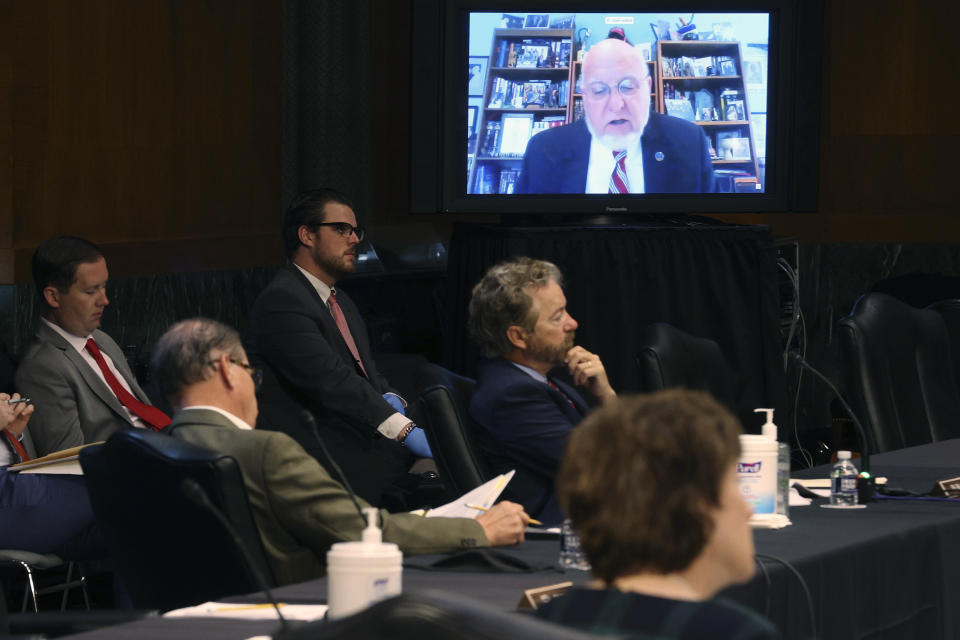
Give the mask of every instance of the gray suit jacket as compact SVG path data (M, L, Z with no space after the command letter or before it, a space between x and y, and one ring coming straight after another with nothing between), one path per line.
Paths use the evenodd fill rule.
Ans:
M36 408L28 430L37 455L44 455L67 448L102 440L121 428L133 427L122 405L113 392L68 342L41 321L35 334L36 340L27 348L16 373L16 388L21 394L31 398ZM96 329L92 335L102 352L108 354L136 397L144 403L151 402L138 384L119 346L104 332Z
M324 468L289 436L281 432L239 429L224 416L214 411L197 408L178 411L168 429L173 436L205 448L230 455L237 460L243 475L251 507L270 563L279 585L315 578L324 575L326 553L332 544L342 541L359 540L363 528L361 518L345 489L330 476ZM405 554L427 554L442 553L489 544L480 524L474 520L462 518L427 518L406 513L392 514L380 509L380 519L384 542L395 542ZM361 507L371 506L360 498Z

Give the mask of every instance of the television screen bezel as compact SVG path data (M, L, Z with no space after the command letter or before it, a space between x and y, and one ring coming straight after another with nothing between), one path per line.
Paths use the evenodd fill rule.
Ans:
M707 0L685 3L671 1L648 4L642 1L611 0L598 7L585 8L583 3L565 0L551 2L504 0L493 2L482 0L448 0L443 18L443 61L441 99L442 139L440 145L440 209L445 213L520 215L602 215L658 213L739 213L790 211L790 196L796 187L789 180L794 163L790 132L795 130L795 74L798 56L796 44L796 0ZM682 17L691 13L768 13L770 18L768 60L767 155L765 191L757 194L715 193L707 194L636 194L611 196L603 194L485 194L466 194L466 149L467 76L462 69L468 58L469 14L475 12L529 13L539 11L547 13L657 13L670 12ZM811 46L823 46L817 34Z

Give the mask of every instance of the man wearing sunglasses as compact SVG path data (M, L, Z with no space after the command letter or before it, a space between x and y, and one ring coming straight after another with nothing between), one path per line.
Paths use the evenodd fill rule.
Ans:
M609 194L714 192L716 188L708 142L701 128L688 121L650 111L651 80L647 64L640 51L622 40L611 38L599 42L590 48L583 62L582 77L584 118L566 126L549 129L534 136L529 142L515 189L517 193L590 193Z
M293 200L284 217L283 236L288 261L255 301L246 330L245 345L252 362L264 371L258 428L286 432L323 464L327 463L317 439L319 434L359 495L377 506L386 487L404 482L416 457L432 457L424 433L405 416L405 403L378 371L369 345L366 326L354 303L335 284L355 270L358 245L364 235L348 198L334 189L310 190Z

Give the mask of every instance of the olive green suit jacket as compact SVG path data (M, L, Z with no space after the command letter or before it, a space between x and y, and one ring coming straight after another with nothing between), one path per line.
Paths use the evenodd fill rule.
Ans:
M320 464L289 436L282 432L239 429L219 412L198 408L177 412L169 429L173 436L202 447L227 454L236 459L243 474L250 503L277 584L286 584L324 576L326 553L335 542L360 540L363 522L347 492ZM405 554L429 554L450 552L489 544L481 526L475 520L463 518L426 518L408 513L392 514L380 509L384 541L396 543ZM361 507L371 506L360 498Z

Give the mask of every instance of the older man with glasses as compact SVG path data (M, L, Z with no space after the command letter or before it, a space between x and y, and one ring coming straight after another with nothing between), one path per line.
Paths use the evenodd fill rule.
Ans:
M582 77L584 118L566 126L549 129L533 137L528 144L516 188L517 193L593 193L604 194L691 193L714 192L716 187L708 141L700 127L688 121L650 111L651 80L647 64L640 51L622 40L612 38L596 43L587 53L582 66Z
M264 374L258 428L286 432L323 464L328 462L317 440L319 434L357 492L368 501L379 506L385 489L402 501L404 486L417 480L407 473L416 458L432 458L425 436L404 413L406 404L377 370L367 336L367 329L355 304L335 285L356 269L358 243L364 238L350 200L342 193L327 188L308 191L296 198L285 213L283 235L288 261L255 301L246 330L245 345L254 365L262 367Z

